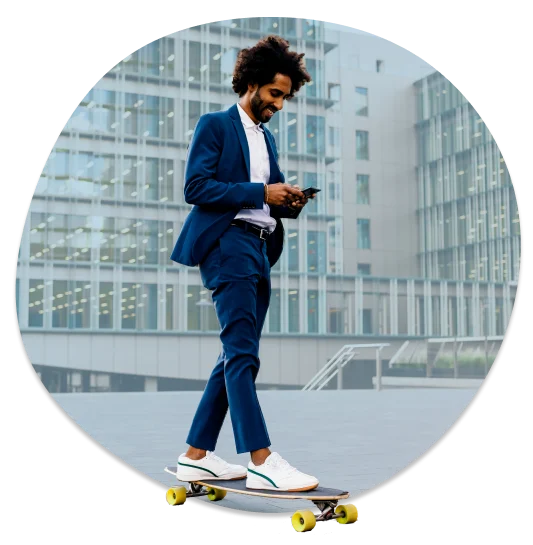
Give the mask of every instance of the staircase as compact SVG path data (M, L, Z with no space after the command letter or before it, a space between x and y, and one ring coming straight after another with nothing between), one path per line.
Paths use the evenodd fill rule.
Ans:
M376 348L376 372L378 380L375 388L379 389L381 376L381 367L380 352L382 348L390 345L387 343L380 343L378 344L348 344L343 346L326 364L302 389L303 391L308 390L320 390L329 383L329 381L339 374L337 389L342 389L342 370L346 365L350 361L358 354L357 349L361 349Z

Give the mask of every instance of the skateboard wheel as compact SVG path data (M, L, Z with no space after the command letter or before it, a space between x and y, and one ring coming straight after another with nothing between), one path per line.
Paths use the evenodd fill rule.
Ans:
M304 532L312 530L316 524L316 518L313 512L308 510L304 510L302 511L298 511L293 514L291 521L294 528L297 532Z
M176 505L180 505L186 502L186 489L183 487L173 487L168 490L166 496L167 502L172 506Z
M357 509L355 505L349 504L344 505L338 505L335 510L335 513L343 515L342 517L336 519L338 523L345 524L350 524L356 522L358 518L358 513Z
M223 499L226 495L226 490L216 489L212 488L208 488L207 490L208 494L207 495L209 500L214 501L218 501Z

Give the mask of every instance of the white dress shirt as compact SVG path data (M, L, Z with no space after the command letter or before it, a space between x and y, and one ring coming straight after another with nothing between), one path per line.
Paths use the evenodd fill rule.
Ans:
M250 174L252 183L258 183L267 184L270 177L270 166L268 150L266 144L264 131L260 126L254 122L239 104L237 104L239 113L242 121L247 139L250 155ZM270 208L265 202L262 209L241 209L235 217L235 219L241 219L252 223L262 228L267 228L271 234L277 225L275 219L270 216Z

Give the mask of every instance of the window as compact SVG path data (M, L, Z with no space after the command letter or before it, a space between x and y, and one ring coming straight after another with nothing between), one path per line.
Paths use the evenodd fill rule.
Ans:
M344 292L336 291L332 292L328 291L326 295L328 316L328 333L339 334L345 333L346 301Z
M307 40L316 40L320 39L320 31L319 22L315 20L305 20L305 22L302 22L302 37Z
M231 48L224 52L221 58L221 67L223 82L227 85L231 85L233 72L237 58L239 50L236 48Z
M369 176L367 175L358 174L356 178L357 179L356 186L356 204L370 204L369 187Z
M41 280L29 279L29 292L28 327L43 327L44 305L44 282Z
M94 228L93 232L100 245L100 262L113 262L118 255L119 249L115 249L118 242L115 242L117 237L115 225L115 218L110 218L99 216L92 216L92 220ZM67 249L59 245L55 250L60 252L54 253L54 259L61 259L67 256ZM55 236L61 240L65 238L61 233L66 233L66 220L56 231Z
M318 290L308 290L308 333L318 333Z
M356 131L356 159L361 160L369 160L369 135L368 131Z
M124 156L122 164L123 168L122 175L123 199L130 199L134 198L138 195L137 190L137 171L136 167L137 159L135 156Z
M384 66L384 61L382 60L376 60L376 72L381 73L379 72L383 72Z
M139 73L157 75L163 75L174 76L174 62L175 58L174 51L174 40L170 38L162 38L146 45L129 55L121 62L119 66L122 71L132 73Z
M299 239L297 230L288 230L288 246L289 250L288 255L288 265L289 271L299 271L299 254L298 243Z
M328 86L328 99L338 101L340 101L341 97L341 88L340 84L334 83L329 83Z
M336 150L339 150L340 146L340 140L341 136L340 129L341 128L329 126L328 129L328 144L333 150L328 150L330 154L334 154Z
M43 257L43 250L46 245L47 236L46 221L45 223L46 213L31 212L30 221L30 256L39 259L46 259L46 253Z
M69 256L76 262L89 262L91 257L91 228L87 226L88 216L70 215L66 217L68 218L70 234L74 234L67 244L70 251Z
M111 131L116 127L115 123L116 119L116 95L115 91L107 91L100 89L92 89L82 101L72 116L67 124L67 128L82 131Z
M153 330L157 330L158 287L157 284L142 284L142 292L140 289L135 304L135 311L139 318L137 326L138 329Z
M288 309L289 313L289 332L293 332L295 333L299 332L299 293L297 289L292 289L288 291L289 301Z
M295 153L298 151L297 140L297 132L298 134L297 125L297 114L293 113L288 113L288 121L287 125L288 125L287 135L288 141L288 151Z
M308 254L307 259L307 264L308 272L317 273L326 273L326 233L317 231L308 231L307 242L307 250Z
M198 304L200 297L200 286L195 286L189 285L187 288L187 331L196 331L201 330L200 317L200 308Z
M356 87L356 116L368 116L368 88Z
M357 268L357 273L360 275L371 275L371 266L370 264L362 263L358 263Z
M109 329L113 328L113 319L114 299L113 282L100 282L99 287L99 296L98 300L99 312L99 329Z
M157 220L143 220L140 230L142 243L141 250L139 253L142 253L142 264L158 264L158 241L160 237L158 237L158 224ZM121 232L120 225L117 229ZM139 261L141 261L141 256L139 256ZM120 247L120 243L116 246Z
M341 188L340 184L336 183L334 178L333 180L328 181L328 198L331 200L340 200L340 192Z
M314 59L309 58L305 62L306 68L312 79L312 81L305 84L306 96L311 97L315 97L319 96L319 92L321 85L321 61Z
M174 99L154 96L129 93L125 93L125 119L123 123L123 129L125 134L133 136L168 138L174 138ZM117 124L114 122L111 128L115 128ZM172 114L169 118L168 114Z
M188 118L188 129L191 136L194 129L200 117L201 113L201 101L189 101L188 104L189 113Z
M357 245L358 249L370 249L371 246L370 241L370 219L363 219L359 218L357 221Z
M142 51L146 64L142 71L155 75L172 76L174 73L174 40L171 38L162 37L152 41L140 48L139 52Z
M281 316L280 293L280 289L272 289L269 307L269 332L281 332Z
M166 301L166 321L165 326L166 324L165 330L171 330L176 329L174 326L174 292L175 294L174 288L171 284L167 284L165 293Z
M320 154L324 154L325 150L324 148L325 138L325 118L321 116L314 116L308 115L306 121L306 153L315 155Z
M123 283L120 295L121 299L121 307L122 329L137 329L137 318L136 305L139 301L139 290L141 284Z
M373 330L372 325L372 309L363 309L363 334L372 334Z
M221 59L221 47L216 44L209 44L209 79L211 83L215 83L219 84L222 82Z
M68 293L68 280L54 280L52 295L52 327L68 327L68 312L69 304L68 297L70 293Z
M68 328L90 328L90 302L92 298L91 295L91 284L84 281L70 281L69 286L69 291L72 291L69 303Z
M189 75L188 77L189 81L201 81L201 42L189 41Z

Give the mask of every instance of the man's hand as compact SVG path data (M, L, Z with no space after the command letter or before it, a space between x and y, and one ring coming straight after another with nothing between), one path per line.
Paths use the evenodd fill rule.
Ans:
M300 209L304 207L307 203L309 199L304 195L306 194L301 193L303 197L292 202L289 206L294 209ZM309 198L314 199L317 193L313 193ZM299 191L300 187L301 186L297 185L292 186L298 189Z
M294 203L301 203L305 198L305 202L307 202L305 195L300 191L299 186L292 186L288 184L277 183L268 185L268 200L265 204L281 206L291 206L296 204Z

